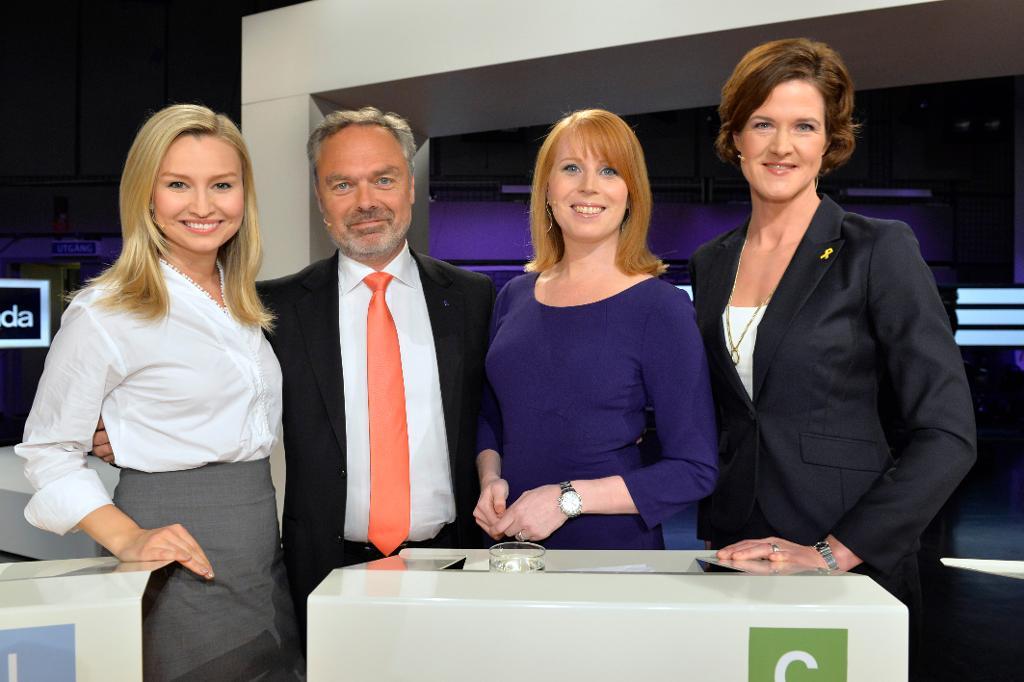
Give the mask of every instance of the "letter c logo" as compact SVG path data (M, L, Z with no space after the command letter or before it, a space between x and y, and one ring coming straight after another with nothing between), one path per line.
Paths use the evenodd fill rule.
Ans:
M797 651L790 651L781 656L775 667L774 676L774 682L786 682L786 673L789 667L793 662L798 661L802 662L807 668L813 670L819 668L816 659L810 654L804 651L795 650Z

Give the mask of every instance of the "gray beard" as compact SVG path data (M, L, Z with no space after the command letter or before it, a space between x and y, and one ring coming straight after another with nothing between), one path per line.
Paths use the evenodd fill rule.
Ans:
M347 242L336 240L328 233L335 244L342 254L358 262L362 262L367 259L372 260L385 255L396 253L404 243L411 223L392 235L385 241L381 242L375 246L366 248L359 248L358 240L353 239Z

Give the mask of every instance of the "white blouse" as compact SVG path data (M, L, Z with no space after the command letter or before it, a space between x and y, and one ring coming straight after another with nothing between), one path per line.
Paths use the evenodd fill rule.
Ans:
M268 457L276 441L281 419L281 370L275 355L259 327L240 324L179 273L161 264L170 299L169 316L157 321L144 321L128 313L98 306L101 291L89 288L76 297L63 315L61 327L52 343L25 428L24 442L14 447L17 454L26 459L25 475L36 490L25 510L25 518L36 527L61 534L74 529L83 517L111 501L98 476L84 465L101 414L119 466L146 472L187 470L215 462L253 461Z
M758 325L767 306L762 306L759 310L756 306L746 307L731 306L728 306L729 314L729 324L731 328L733 340L738 340L751 317L756 314L756 319L750 322L750 326L739 345L739 362L735 367L741 381L748 395L752 400L753 384L753 354L755 346ZM728 354L731 349L728 344L728 334L724 332L724 337ZM723 312L722 322L724 331L726 328L726 322L725 313Z

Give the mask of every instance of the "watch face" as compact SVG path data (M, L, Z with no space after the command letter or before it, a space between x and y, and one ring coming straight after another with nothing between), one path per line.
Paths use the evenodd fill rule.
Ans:
M574 490L567 490L560 495L559 502L559 506L562 512L571 517L579 515L582 508L582 500L579 494Z

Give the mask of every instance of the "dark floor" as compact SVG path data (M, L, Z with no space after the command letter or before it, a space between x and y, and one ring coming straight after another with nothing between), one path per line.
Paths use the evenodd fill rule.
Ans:
M1024 581L946 567L939 562L940 557L1024 560L1024 442L981 443L976 466L944 509L923 535L919 558L924 598L923 652L911 679L924 682L1024 681ZM671 549L689 549L701 547L695 541L695 512L690 509L666 524L666 545Z

